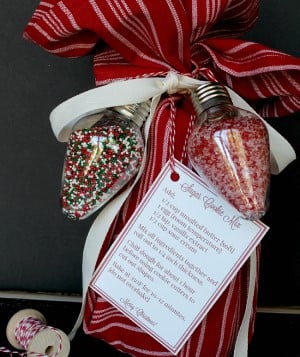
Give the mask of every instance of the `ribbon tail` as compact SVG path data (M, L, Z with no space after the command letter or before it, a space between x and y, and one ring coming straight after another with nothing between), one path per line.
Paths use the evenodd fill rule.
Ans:
M300 59L257 43L238 39L214 38L210 38L198 43L199 47L205 50L211 59L211 68L219 81L227 85L248 101L259 114L265 118L283 117L299 111L300 107ZM194 59L197 60L197 54Z

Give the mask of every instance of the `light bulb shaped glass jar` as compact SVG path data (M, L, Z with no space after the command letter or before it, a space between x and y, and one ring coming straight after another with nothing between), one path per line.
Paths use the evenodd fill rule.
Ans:
M61 193L61 199L62 211L68 218L80 220L85 219L102 207L126 185L138 173L144 153L144 142L141 128L149 113L150 101L145 102L109 108L99 113L85 117L74 126L68 140L63 169Z
M192 166L199 176L205 177L215 190L219 193L240 212L243 217L250 220L260 219L266 213L269 204L270 162L269 136L265 125L259 117L251 112L234 106L225 87L217 83L207 82L192 92L192 100L198 117L188 141L188 156Z

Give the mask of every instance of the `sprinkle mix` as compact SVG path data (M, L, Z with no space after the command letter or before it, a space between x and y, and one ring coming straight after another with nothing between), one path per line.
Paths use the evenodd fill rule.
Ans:
M137 172L141 164L144 148L142 139L136 129L129 127L124 127L117 125L113 125L105 127L96 127L74 131L71 135L68 143L64 166L61 200L63 213L73 219L84 219L101 207L125 185Z
M189 147L189 155L193 163L195 169L199 174L207 177L215 187L217 187L227 200L249 219L256 219L266 212L266 200L270 177L269 150L268 137L263 123L255 117L248 116L234 121L230 118L224 118L221 120L205 124L197 129L190 138Z

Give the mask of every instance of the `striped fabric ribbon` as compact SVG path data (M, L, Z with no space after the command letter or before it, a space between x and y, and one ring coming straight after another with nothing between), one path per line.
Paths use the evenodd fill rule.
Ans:
M50 53L65 57L93 56L95 81L98 86L121 80L148 77L170 72L188 75L198 79L214 78L231 88L242 97L264 118L280 117L299 111L300 107L300 59L256 43L240 40L241 36L256 24L259 2L255 0L123 0L47 0L39 3L24 31L25 38L36 43ZM105 234L97 263L101 260L110 245L128 220L162 168L170 158L170 153L185 164L189 164L184 155L187 136L191 126L192 105L183 95L181 100L176 101L175 123L170 123L170 103L168 97L161 99L149 129L147 163L137 183ZM252 338L255 319L258 273L254 285L249 281L250 263L248 261L239 272L179 353L177 357L228 357L232 354L239 329L242 323L246 307L250 315L248 332L245 337ZM137 357L172 357L171 353L163 348L160 344L102 298L89 289L87 295L84 316L84 328L85 332L103 340L120 350ZM248 285L254 290L253 299L247 304ZM93 231L93 225L89 235L101 236L102 231ZM259 247L255 253L258 259L254 267L259 268ZM170 143L171 128L177 129ZM98 216L96 220L105 222L105 216Z
M119 79L133 78L151 73L172 71L182 73L192 73L195 68L209 68L217 79L230 87L254 106L258 113L265 117L285 116L300 109L300 60L257 43L242 40L238 38L253 27L258 16L259 2L244 0L162 0L158 1L148 0L83 0L79 2L75 0L49 0L41 1L24 31L24 37L37 43L46 50L54 54L65 57L77 57L89 54L94 55L94 72L97 86Z

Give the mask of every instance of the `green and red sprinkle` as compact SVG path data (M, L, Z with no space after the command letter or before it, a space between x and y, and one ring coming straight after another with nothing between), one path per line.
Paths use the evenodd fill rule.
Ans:
M70 137L67 148L64 165L61 198L62 210L65 215L72 219L82 219L86 218L100 208L112 198L138 171L143 157L144 147L142 138L134 128L115 125L104 127L93 127L89 129L83 129L74 131Z

